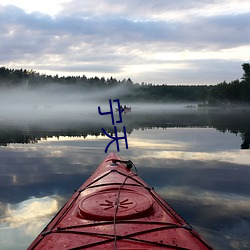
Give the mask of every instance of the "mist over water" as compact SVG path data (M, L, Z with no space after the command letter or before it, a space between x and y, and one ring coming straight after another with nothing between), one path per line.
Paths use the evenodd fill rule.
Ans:
M97 109L98 96L94 93L81 93L75 89L75 90L65 86L53 86L49 87L36 89L6 89L1 91L0 94L1 119L12 119L10 120L20 119L24 121L30 121L47 119L51 119L53 120L67 118L67 116L72 116L72 118L81 118L85 115Z
M111 89L106 90L94 88L89 89L61 84L54 84L41 87L32 88L23 86L18 88L0 89L0 132L1 144L5 145L11 142L19 142L28 140L35 141L48 136L48 131L50 131L49 136L60 136L64 135L85 136L89 134L94 135L100 135L103 127L109 133L114 133L114 125L117 125L117 132L122 132L125 125L127 133L131 134L135 129L149 127L159 127L163 128L170 127L211 127L223 131L228 130L235 134L240 133L243 139L242 148L249 148L250 140L250 132L247 125L250 124L250 109L208 109L198 108L198 103L150 103L146 100L143 102L134 102L130 101L129 96L131 94L127 88L123 86L117 86ZM118 123L112 124L111 115L101 115L97 112L100 105L101 112L110 112L109 98L111 99L115 121L119 121L118 103L113 101L120 96L120 105L131 107L131 112L126 113L122 113L122 123ZM10 131L12 134L12 140L8 134L4 131ZM122 94L126 94L126 98L122 98Z
M97 110L100 105L102 112L110 112L109 99L114 100L122 93L130 94L127 89L119 86L111 90L84 90L69 86L52 84L51 86L41 87L33 89L27 88L20 88L0 89L0 122L25 122L29 123L36 122L53 122L65 120L65 122L69 120L98 122L101 120ZM184 110L187 104L159 104L143 102L140 103L124 102L120 99L121 105L125 105L128 107L132 107L132 111L141 113L154 111L160 112ZM112 102L114 112L118 107L116 102Z

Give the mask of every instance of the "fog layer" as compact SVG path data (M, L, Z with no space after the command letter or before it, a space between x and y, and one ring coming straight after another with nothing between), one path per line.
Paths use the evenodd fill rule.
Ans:
M164 105L131 103L129 100L129 90L124 87L119 86L111 89L98 91L99 89L91 90L76 88L70 86L53 84L49 86L36 88L35 89L23 88L1 89L0 92L0 119L1 123L10 121L15 122L54 121L63 120L96 121L101 119L98 113L98 106L101 107L102 112L110 112L109 99L113 100L118 98L122 94L128 96L127 101L120 99L121 105L125 105L128 107L132 107L132 112L146 112L153 109L158 111L167 110L173 110L177 111L180 108L184 108L185 104ZM114 112L117 107L117 102L112 102Z

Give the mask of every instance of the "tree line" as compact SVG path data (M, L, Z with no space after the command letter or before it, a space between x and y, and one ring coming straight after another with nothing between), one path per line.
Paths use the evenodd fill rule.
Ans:
M206 103L206 105L220 105L228 103L250 103L250 64L247 63L242 64L243 74L242 78L228 82L224 81L215 85L169 85L165 84L159 85L154 85L151 83L134 83L130 78L121 80L111 77L106 79L103 77L91 77L89 78L84 75L80 76L64 76L60 77L57 75L54 76L45 74L41 74L33 70L19 69L11 69L3 67L0 67L0 87L13 87L36 88L49 85L55 83L79 88L83 91L87 91L96 89L100 90L107 89L111 89L115 87L124 87L125 91L120 91L120 95L115 98L119 98L125 101L140 101L161 102L184 101L199 102Z
M211 90L211 92L209 96L209 103L214 104L219 104L222 102L227 103L225 102L238 103L250 103L250 65L249 63L245 63L241 65L244 72L242 77L241 80L237 79L228 83L225 81L221 83L214 86Z

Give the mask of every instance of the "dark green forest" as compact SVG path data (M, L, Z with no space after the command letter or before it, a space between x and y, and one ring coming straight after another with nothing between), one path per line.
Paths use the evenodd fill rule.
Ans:
M119 86L127 91L120 91L118 96L115 98L119 98L123 101L128 101L169 102L182 101L199 102L201 106L215 106L237 104L250 104L250 64L246 63L242 64L243 74L242 78L228 82L224 81L215 85L169 85L165 84L159 85L154 85L150 83L134 83L130 78L121 80L118 80L112 77L105 79L104 77L100 78L96 77L87 78L85 75L79 76L74 76L60 77L57 75L53 76L45 74L41 74L33 70L19 69L11 69L3 67L0 68L0 88L11 88L18 87L30 89L35 89L41 87L45 87L52 84L65 85L72 87L79 88L79 91L87 92L91 90L96 90L100 91L105 90L112 89Z

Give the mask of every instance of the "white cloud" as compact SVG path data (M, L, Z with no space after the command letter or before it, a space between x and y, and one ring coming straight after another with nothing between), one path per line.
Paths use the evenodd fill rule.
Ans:
M19 1L21 0L1 0L0 3L0 4L5 5L14 5L19 7L23 9L28 13L35 12L39 12L46 13L53 16L54 15L55 15L63 8L63 4L67 1L63 0L52 0L54 1L47 0L39 1L25 0Z

